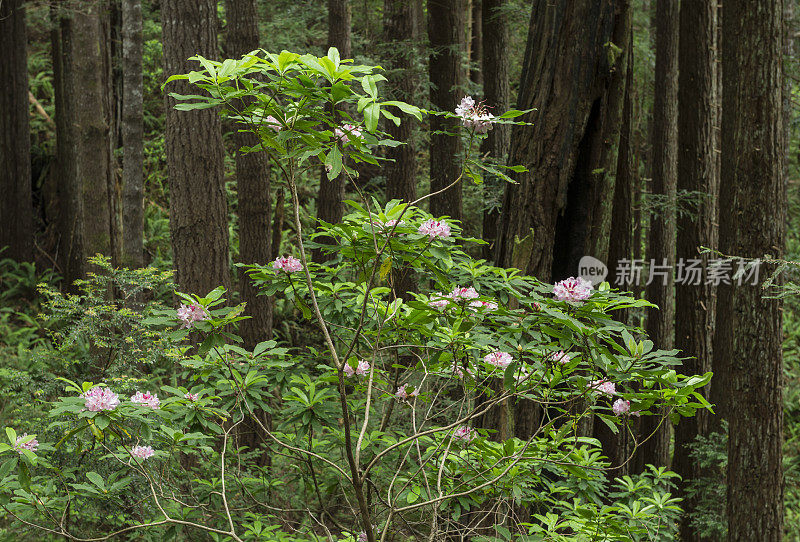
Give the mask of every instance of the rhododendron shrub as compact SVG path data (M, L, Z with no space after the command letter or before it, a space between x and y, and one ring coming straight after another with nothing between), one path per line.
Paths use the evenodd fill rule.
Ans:
M225 291L178 293L176 307L142 314L141 323L168 351L164 356L184 370L174 378L143 377L133 389L121 389L113 380L65 381L64 394L52 403L50 433L19 437L9 428L9 443L0 445L0 509L22 526L64 537L95 538L118 534L154 539L277 540L330 540L445 540L472 531L490 540L520 536L525 540L587 540L600 530L606 540L647 540L673 522L677 501L669 496L670 474L657 469L638 478L612 481L614 470L596 440L577 432L587 419L629 433L632 412L651 416L663 411L677 419L709 406L698 392L711 375L679 375L676 351L660 351L638 331L612 319L615 310L649 305L600 285L593 289L578 280L554 286L469 256L480 240L465 237L458 221L432 216L411 202L348 201L350 211L339 224L323 224L313 233L303 231L296 180L302 168L325 166L331 179L343 172L356 184L353 162L379 163L374 153L391 142L378 129L378 118L401 122L395 114L423 115L418 107L379 100L377 68L344 62L333 49L326 57L260 53L218 63L198 58L203 69L185 76L206 94L182 97L181 109L219 106L227 117L261 138L256 152L268 152L279 165L293 202L296 237L292 254L243 268L263 293L291 305L303 327L299 343L291 347L267 340L247 351L235 331L245 306L225 304ZM487 412L509 412L521 401L533 402L542 413L522 439L485 423ZM490 116L468 100L461 134L473 150L491 124L515 117L518 112ZM469 154L460 180L479 179L482 171L503 175ZM324 264L311 262L307 252L312 246L330 257ZM397 276L412 277L415 291L401 291ZM514 521L520 507L531 511L529 522ZM234 104L247 95L258 97L239 111ZM62 465L78 456L81 463L65 472ZM351 103L350 114L327 106ZM126 521L108 524L122 513ZM64 520L81 513L81 521Z

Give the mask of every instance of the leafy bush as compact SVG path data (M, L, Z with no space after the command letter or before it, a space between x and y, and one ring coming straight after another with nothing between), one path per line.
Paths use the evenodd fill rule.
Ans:
M235 332L245 306L227 304L221 287L204 296L180 292L177 312L145 294L163 289L168 277L153 270L115 270L100 258L93 261L99 272L80 284L77 297L48 292L55 353L84 362L78 378L66 378L64 394L49 404L51 423L31 436L7 427L7 443L0 445L0 507L24 529L69 537L135 536L137 540L187 539L201 533L213 540L419 540L467 536L522 540L665 540L674 533L678 500L670 495L672 473L658 470L609 482L600 443L579 430L590 421L630 432L631 417L665 411L675 419L709 406L697 391L712 377L678 375L676 351L662 351L610 315L615 311L649 304L573 278L553 286L471 257L464 248L480 241L462 236L460 225L407 203L349 202L352 212L339 224L322 224L310 241L302 236L296 180L300 171L322 164L330 177L355 175L352 162L379 163L378 148L395 144L377 129L380 116L400 123L399 111L419 117L427 112L402 102L379 101L376 67L350 65L333 48L324 58L290 53L255 55L220 63L198 58L204 70L180 76L196 84L205 94L180 97L179 110L222 106L226 115L261 138L252 152L268 151L279 165L292 196L298 255L245 268L264 294L281 297L319 330L323 342L289 350L270 340L245 350ZM458 135L473 152L492 125L521 114L513 111L494 119L466 98L455 115L464 122ZM460 179L480 182L483 172L505 179L503 170L468 154ZM511 432L509 410L525 411L527 433ZM324 265L307 261L306 242L331 256ZM350 103L358 118L329 106ZM502 423L487 422L488 413L498 413Z

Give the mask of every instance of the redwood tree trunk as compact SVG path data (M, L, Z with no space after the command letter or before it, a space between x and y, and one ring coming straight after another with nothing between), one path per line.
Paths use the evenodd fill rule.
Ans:
M683 214L678 219L677 258L684 261L701 258L697 249L701 246L717 248L717 200L719 192L719 175L716 156L718 145L715 128L718 124L717 43L718 16L716 3L682 2L680 9L678 123L678 189L708 194L691 214ZM676 286L676 314L675 345L687 358L682 365L684 374L702 374L711 370L712 354L712 338L715 322L716 288L704 281L697 285L681 279ZM707 416L704 411L691 418L682 418L675 428L675 446L673 468L682 478L683 484L698 477L701 473L689 455L688 445L699 435L707 434ZM696 503L690 499L683 501L684 514L681 525L681 541L686 542L700 542L703 538L692 528L690 516L695 512ZM703 277L707 276L708 255L702 257Z
M0 96L0 194L0 248L9 247L0 254L0 258L12 258L16 260L31 260L33 255L33 211L32 207L28 88L25 13L22 0L8 0L0 3L0 76L4 86Z
M605 0L594 2L536 0L533 4L530 28L523 66L518 103L518 109L536 109L522 118L534 126L515 126L512 131L509 163L524 165L529 171L516 176L519 184L506 185L496 257L497 264L516 267L545 281L549 281L556 270L560 276L577 263L576 257L588 250L602 252L604 238L607 251L607 229L610 224L610 203L613 192L612 177L601 170L608 161L606 135L611 135L608 128L618 125L620 107L616 106L616 115L609 103L613 78L625 78L615 66L620 56L607 45L613 41L623 4L620 0ZM554 267L554 247L559 249L558 265ZM624 35L618 42L624 44Z
M80 258L79 275L83 276L88 271L87 258L98 253L108 256L112 255L111 157L109 95L108 63L105 57L107 53L103 45L105 33L102 17L106 14L105 5L101 0L91 0L80 4L80 9L75 11L71 23L71 49L65 52L72 57L71 90L66 96L71 103L75 152L76 184L79 214L76 224L81 249L78 253Z
M609 43L626 44L627 1L611 0L596 2L569 1L556 3L538 0L534 3L517 108L535 110L524 118L534 126L515 126L511 136L510 163L525 165L529 171L518 176L519 184L506 186L501 221L501 231L496 259L500 265L515 267L548 282L554 274L576 273L580 255L592 254L605 260L613 189L613 149L619 134L626 68L619 65L624 48L609 49ZM538 427L538 413L531 403L523 402L515 408L514 427L516 437L527 438ZM587 426L580 428L581 433L591 432Z
M647 317L647 334L658 348L670 350L674 343L674 322L675 314L674 279L676 240L675 208L677 185L677 170L678 134L677 129L679 6L677 0L658 0L656 7L656 64L655 68L652 143L653 159L652 194L663 196L665 206L652 214L649 241L649 259L663 275L658 274L651 270L648 280L652 279L646 290L646 298L659 307L649 311ZM659 415L647 416L641 420L640 437L645 440L637 454L634 469L638 472L645 471L645 465L669 466L669 445L671 426L669 419L662 419L663 412Z
M166 119L165 147L170 184L170 226L177 285L185 292L204 295L217 286L230 287L228 252L228 227L227 204L223 180L223 150L221 134L221 122L217 111L211 109L188 111L174 110L175 101L168 93L190 94L194 91L187 81L174 81L167 86L165 95ZM197 54L209 58L217 58L217 35L216 2L212 0L161 0L161 12L163 28L164 68L165 76L188 72L197 68L197 64L186 59Z
M79 278L82 259L81 239L79 227L82 207L82 203L78 195L75 165L75 139L72 103L70 97L74 95L72 84L72 20L62 16L59 8L51 5L51 48L52 52L57 150L56 155L56 164L53 171L55 180L58 203L58 217L57 260L65 279L65 285L69 289L74 279Z
M483 81L482 61L483 57L483 17L482 0L471 0L471 9L470 58L470 80L477 85L481 85Z
M431 106L438 111L453 112L464 93L462 88L466 75L462 66L465 47L466 17L465 0L428 0L428 32L431 51L429 67L429 78L431 86ZM435 134L439 131L458 131L457 119L438 116L430 116L430 188L432 193L442 190L457 180L461 172L460 157L462 147L459 136ZM463 214L462 187L461 182L430 198L430 211L435 216L448 216L460 220Z
M487 107L496 115L508 110L510 106L509 61L508 49L509 45L509 25L507 12L503 9L508 5L508 0L482 0L482 37L483 45L482 68L484 79L484 96ZM488 244L484 245L483 256L487 259L491 259L496 241L504 181L487 175L484 179L484 201L483 228L482 237ZM481 150L492 161L505 166L510 144L510 125L497 124L488 133Z
M766 253L776 258L783 258L786 229L786 189L783 178L784 132L782 125L782 30L783 2L771 0L726 0L722 14L722 62L723 78L722 151L722 176L727 186L720 193L720 249L721 253L750 258L762 258ZM780 542L783 534L783 486L782 458L783 424L782 383L782 303L780 299L766 298L760 284L733 284L719 287L719 306L714 341L715 373L726 372L727 395L730 399L725 406L729 420L727 497L728 541ZM760 279L764 280L770 266L762 265Z
M263 264L270 260L271 248L270 190L269 162L265 152L254 152L244 153L239 150L242 146L253 147L258 144L258 137L251 133L239 132L240 126L233 126L233 141L236 148L236 172L238 199L239 233L239 260L246 264L258 263ZM230 58L239 58L259 47L257 4L255 0L226 0L227 21L226 55ZM239 330L246 348L252 348L258 343L271 337L272 329L272 307L270 298L258 295L258 290L246 274L242 274L239 284L241 299L247 303L246 315L252 317L241 322Z
M614 186L610 236L613 241L610 245L608 260L609 275L606 280L613 285L617 276L619 261L633 259L633 185L635 177L633 158L633 84L634 80L633 69L633 36L629 6L627 19L623 25L628 34L624 55L621 61L625 68L624 99L616 169L616 180ZM615 476L622 476L628 473L630 465L627 461L630 450L629 432L623 429L615 435L605 423L594 423L594 437L600 440L605 454L615 467L621 467L615 471ZM620 310L615 313L614 318L622 322L628 322L628 310ZM622 290L629 289L625 286L617 285Z
M143 75L142 63L143 47L141 0L122 0L122 67L123 87L121 128L123 153L122 188L122 264L130 268L137 268L143 266L143 230L144 226L143 189Z
M414 70L414 63L416 51L415 43L419 36L419 30L416 26L414 2L403 0L384 0L384 22L385 40L389 49L388 69L393 73L389 79L393 99L415 103L415 94L417 82ZM386 169L386 200L399 199L409 203L417 198L416 185L416 175L417 171L416 148L412 136L415 124L412 117L404 116L399 127L390 121L386 121L386 130L392 139L404 143L404 145L387 149L385 158L395 160Z

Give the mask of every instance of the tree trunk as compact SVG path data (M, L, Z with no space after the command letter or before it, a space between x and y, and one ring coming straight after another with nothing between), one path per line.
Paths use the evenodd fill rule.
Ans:
M194 91L187 81L174 81L167 86L165 97L166 119L165 147L170 184L170 226L177 285L185 292L203 295L221 285L230 290L230 279L228 257L228 223L226 195L223 179L223 152L220 117L214 109L179 111L174 109L175 101L168 93L190 94ZM186 73L197 68L197 64L186 59L197 54L209 58L217 58L217 35L216 2L212 0L161 0L161 17L163 29L164 63L165 76Z
M680 9L678 123L678 188L682 191L696 191L707 195L690 214L682 214L678 219L677 256L679 261L702 259L703 277L707 276L708 256L701 257L698 250L700 246L717 248L717 201L719 190L719 175L716 156L718 145L716 130L718 122L717 54L718 48L717 37L718 19L716 3L682 2ZM676 285L676 314L675 345L687 358L683 364L683 374L702 374L711 370L712 348L716 301L716 288L702 280L696 284L683 275ZM696 417L681 419L675 430L674 470L681 475L683 484L698 477L701 473L689 455L688 445L698 436L707 434L707 413L700 411ZM691 527L691 516L695 511L696 502L684 499L680 537L683 542L699 542L704 539Z
M483 70L482 72L483 46L484 42L483 37L483 17L482 0L472 0L471 4L470 63L470 79L474 84L479 85L483 84Z
M111 169L110 116L108 97L110 89L106 56L104 23L105 5L101 0L93 0L80 3L72 18L71 50L64 52L72 57L71 91L65 97L72 102L75 160L79 216L76 226L80 240L80 276L84 276L89 268L85 259L98 253L109 256L113 254L112 240Z
M58 207L57 261L65 279L65 288L70 289L74 279L79 278L82 259L82 254L79 222L82 206L76 187L74 115L70 97L74 95L72 88L72 58L71 54L72 28L72 20L62 16L59 7L51 6L50 10L52 27L51 36L56 132L56 164L53 170L56 187Z
M384 24L385 40L389 48L388 69L392 71L389 80L393 99L414 103L417 81L414 70L416 49L415 42L419 36L419 29L415 26L414 3L403 0L384 0ZM409 203L417 198L416 187L416 176L417 170L416 149L412 136L415 124L412 117L404 116L399 127L390 121L386 121L386 130L392 139L404 143L404 145L387 149L386 158L394 161L386 170L386 200L399 199Z
M430 97L432 109L452 113L464 94L465 73L462 66L465 47L466 9L464 0L428 0L428 32L431 51L429 67L429 78L431 86ZM456 181L461 173L460 156L462 148L460 137L435 133L441 131L458 132L457 119L438 116L430 116L430 192L441 191ZM461 182L430 198L430 212L436 217L446 215L460 221L463 213Z
M678 143L677 121L679 4L677 0L658 0L656 6L656 64L654 87L652 146L653 158L652 194L662 196L665 206L652 215L649 239L649 251L651 268L645 297L659 308L649 310L647 318L647 334L658 348L669 350L674 346L674 321L675 315L674 278L676 243L675 209L677 185L677 161ZM671 425L668 419L663 418L665 411L641 419L640 438L645 440L637 453L634 471L639 472L645 471L645 465L669 466L669 450Z
M0 252L0 258L12 258L19 261L31 261L33 256L33 219L29 125L29 116L25 10L22 0L8 0L0 3L0 76L5 85L0 95L0 194L0 249L7 247L6 251Z
M608 260L609 275L606 280L613 285L620 269L620 262L633 259L633 185L635 178L633 158L633 91L632 86L634 81L633 68L633 35L629 10L625 26L629 36L625 48L625 52L621 60L625 67L626 74L625 78L622 126L620 132L614 190L610 236L614 241L610 246ZM614 466L622 466L615 472L615 476L622 476L627 474L629 470L628 455L630 451L629 433L624 429L615 435L605 423L594 423L594 437L600 440L605 454ZM622 322L628 322L628 310L620 310L615 313L614 318ZM622 291L628 286L617 284Z
M523 64L518 109L536 109L522 118L534 126L513 126L509 162L523 165L529 170L517 176L518 185L506 185L496 257L498 264L504 266L517 265L526 273L546 281L569 270L575 273L580 255L599 250L594 255L603 259L603 244L607 245L613 177L606 174L608 142L602 139L615 125L618 132L620 107L616 107L616 115L609 106L609 100L622 101L609 93L614 77L625 78L616 66L621 48L611 48L624 2L617 0L586 2L572 0L554 3L547 0L536 0L533 4L529 35ZM558 259L554 259L554 248L558 248ZM616 43L624 43L625 35Z
M782 30L783 2L771 0L726 0L722 14L722 61L723 79L722 152L723 156L721 177L729 185L720 193L720 252L747 258L783 257L786 231L786 189L783 178L784 132L782 125ZM725 372L729 400L724 407L729 420L727 507L729 541L781 541L783 532L783 482L782 462L783 420L782 387L782 299L767 298L760 285L745 281L740 285L735 282L719 287L719 304L714 341L715 373ZM762 280L772 270L762 264L760 271Z
M324 166L321 170L319 191L317 199L317 219L323 221L334 224L341 222L343 217L344 209L346 175L343 171L336 179L328 180ZM342 59L351 58L352 54L351 41L351 14L349 0L328 0L328 46L337 48ZM328 257L319 250L314 250L312 254L313 261L318 262L324 261ZM336 115L337 120L341 120L341 115Z
M497 256L499 265L516 267L545 281L570 271L575 274L581 256L588 253L605 260L613 189L613 149L619 134L626 69L619 62L627 39L628 2L609 0L591 3L575 1L555 3L539 0L534 3L517 108L536 110L524 117L534 126L515 126L511 135L510 163L525 165L529 171L517 177L520 184L506 186ZM523 401L515 407L514 426L516 437L527 438L538 426L538 412L531 403ZM579 429L584 434L592 431L588 426Z
M508 0L482 0L482 37L483 45L482 68L484 79L484 96L487 107L497 116L510 108L509 61L508 49L509 45L509 22L506 10ZM504 182L494 177L485 176L484 181L484 206L482 239L488 243L483 249L483 257L490 261L493 254L497 235ZM488 133L481 150L482 154L487 155L488 159L501 165L505 165L510 144L510 125L497 124Z
M143 72L142 64L143 46L141 0L122 0L122 73L123 81L122 120L121 124L123 155L122 188L122 264L130 268L138 268L143 266L143 230L144 226L143 177Z
M270 191L269 162L265 152L242 153L239 149L244 146L253 147L258 144L258 137L251 133L239 132L240 126L233 126L233 141L236 148L236 172L238 199L239 233L239 260L246 264L258 263L263 264L269 261L271 252ZM239 58L259 47L257 4L255 0L226 0L227 26L226 57ZM241 322L239 330L246 348L252 349L257 343L272 337L272 306L270 298L258 295L258 290L246 274L242 274L239 284L240 298L248 304L244 315L252 317Z

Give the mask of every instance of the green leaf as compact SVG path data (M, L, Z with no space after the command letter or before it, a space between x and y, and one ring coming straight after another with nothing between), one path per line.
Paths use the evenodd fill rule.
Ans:
M374 99L378 98L377 97L377 87L373 76L368 75L361 78L361 84L364 91Z
M107 428L110 423L110 418L103 414L101 414L96 416L93 420L98 429L103 430Z
M86 473L87 478L94 484L104 492L106 492L106 487L103 478L97 472L91 471Z
M380 115L380 104L376 103L372 103L364 109L365 124L367 129L370 133L374 133L376 131Z
M396 107L405 113L414 116L418 120L422 120L423 115L421 109L415 106L399 101L387 101L382 103L384 105Z
M340 54L337 48L333 47L330 47L327 52L327 56L333 63L336 69L338 70L340 63Z
M326 156L325 163L327 171L327 176L329 180L337 178L341 172L343 167L343 160L342 153L338 146L339 145L334 145Z

